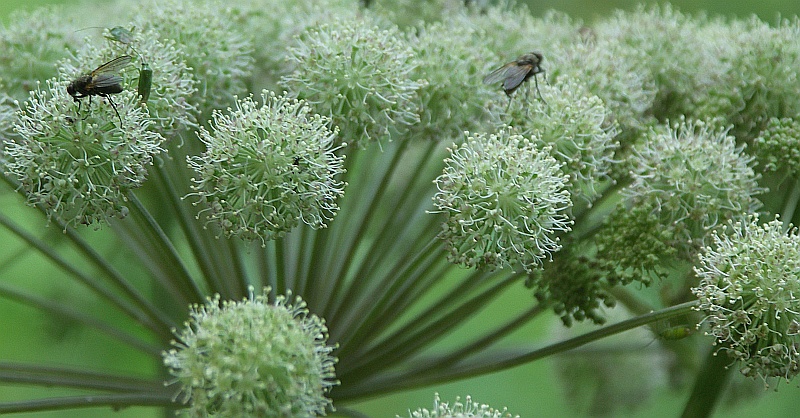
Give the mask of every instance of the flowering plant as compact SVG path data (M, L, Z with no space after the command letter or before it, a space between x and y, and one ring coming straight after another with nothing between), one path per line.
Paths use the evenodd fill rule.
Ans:
M1 345L0 382L59 388L61 392L22 392L0 399L0 413L102 406L154 406L194 417L360 415L359 400L499 371L557 354L593 349L603 339L605 356L558 356L564 391L584 413L607 414L671 383L690 390L684 413L706 415L731 391L791 381L800 370L799 234L791 225L799 220L800 21L727 20L681 14L670 7L638 8L589 25L554 11L537 18L521 7L449 0L425 2L409 20L410 2L244 0L240 2L169 0L142 9L121 1L97 7L123 21L96 30L79 7L48 8L15 15L0 34L0 112L4 250L0 252L0 308L48 329L2 325L5 342L38 334L41 351ZM472 401L442 402L437 393L432 410L412 406L391 413L425 417L509 416L507 411ZM485 314L485 306L522 293L527 301L509 319ZM527 324L546 316L561 319L550 337L518 336ZM506 62L508 78L494 86L481 80ZM542 55L538 66L527 68L515 58L535 50ZM132 63L107 75L99 69L116 56ZM113 351L113 363L76 353ZM625 348L632 344L644 353L645 363ZM513 413L536 416L535 405Z

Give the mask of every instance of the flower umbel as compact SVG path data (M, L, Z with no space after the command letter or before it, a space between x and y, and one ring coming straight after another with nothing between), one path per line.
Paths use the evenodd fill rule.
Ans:
M632 172L633 183L622 193L633 199L634 205L652 207L665 226L674 229L676 245L685 246L702 237L718 224L745 213L753 213L762 204L754 197L764 191L757 184L758 175L753 170L753 158L745 153L743 146L738 146L727 130L702 121L683 121L663 131L652 130L642 145L635 147Z
M543 105L531 88L517 94L518 98L509 104L505 98L491 102L491 113L495 126L510 125L521 135L531 135L539 141L540 146L548 145L553 148L553 156L566 165L562 169L571 175L571 190L573 197L580 196L588 201L598 196L597 185L608 178L613 161L613 155L619 144L615 141L616 127L612 120L612 114L600 98L588 92L586 86L568 76L563 76L552 82L540 86L542 94L546 97L547 105Z
M193 306L189 321L177 335L180 341L173 343L176 348L164 353L164 363L182 386L185 402L190 402L189 410L190 416L240 417L244 416L287 417L325 415L326 408L332 408L331 400L326 397L327 390L338 383L335 378L334 367L336 360L331 354L335 347L327 346L327 329L323 320L310 313L299 296L291 301L291 293L277 297L273 304L268 301L270 290L268 286L261 295L252 297L240 301L220 301L220 297L209 298L206 304Z
M335 200L342 194L343 184L334 177L344 172L342 165L343 159L334 153L339 147L331 148L338 130L328 128L329 119L313 114L304 102L266 92L262 94L263 106L259 106L250 98L237 101L237 110L226 115L219 111L214 111L212 132L202 127L197 135L208 148L201 156L188 156L188 163L198 174L193 187L201 200L209 203L209 208L204 210L209 218L220 226L227 236L237 236L249 240L260 238L262 242L282 235L302 221L314 228L323 227L338 209Z
M234 28L236 24L227 3L215 0L208 0L189 2L176 0L154 2L152 7L143 8L147 11L138 15L135 24L144 33L155 32L157 37L167 45L173 39L180 47L176 49L180 56L194 72L194 79L199 81L197 93L193 99L203 113L208 114L208 109L222 109L237 95L246 93L245 81L253 62L251 55L253 46L249 36Z
M392 132L419 121L416 106L416 90L425 85L423 81L412 80L409 76L418 65L410 45L405 41L397 28L383 30L371 25L370 21L342 21L311 28L296 38L295 46L289 49L289 59L294 67L293 72L282 79L282 83L291 94L308 101L315 111L330 117L335 125L340 127L343 139L362 147L372 141L387 138Z
M138 187L146 180L147 166L151 164L154 156L162 151L163 136L148 129L152 122L147 116L146 111L137 105L139 99L133 91L125 91L113 97L120 119L110 104L97 97L90 106L86 98L79 114L78 106L66 91L67 82L49 80L46 89L33 91L24 109L19 111L15 128L18 138L5 141L5 172L19 181L19 187L27 197L30 204L42 204L49 215L70 224L91 224L114 217L124 217L128 210L125 204L127 191Z
M692 289L700 302L699 309L706 314L704 321L722 349L740 363L740 370L745 376L766 378L779 377L789 380L800 373L800 298L800 236L796 227L787 234L783 222L777 219L760 226L756 215L745 221L728 224L723 232L713 234L713 245L704 248L699 257L699 264L695 271L700 280L699 286Z
M571 205L570 193L566 188L570 178L561 172L561 164L550 155L551 148L537 149L532 140L503 130L496 134L469 134L465 142L451 150L451 156L445 160L446 166L442 175L435 180L439 191L433 198L437 211L445 213L447 218L438 237L445 241L451 261L466 266L492 269L507 266L515 268L519 265L528 272L541 264L541 260L561 248L555 233L570 231L571 222L565 212Z

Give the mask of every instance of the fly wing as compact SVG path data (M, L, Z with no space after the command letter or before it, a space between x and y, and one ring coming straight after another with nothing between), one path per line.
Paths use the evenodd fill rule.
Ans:
M503 85L504 91L512 91L518 87L527 77L531 71L532 67L528 65L524 65L522 66L514 66L508 69Z
M512 69L512 67L516 67L515 63L512 62L494 70L484 77L483 82L485 84L493 84L505 80L507 77L506 73Z
M87 84L87 89L98 88L102 88L120 84L124 80L120 76L108 74L98 74L100 75L93 76L91 82Z
M110 61L103 64L93 71L91 72L91 76L95 78L103 74L109 74L118 72L132 61L132 57L127 55L126 55L115 58Z

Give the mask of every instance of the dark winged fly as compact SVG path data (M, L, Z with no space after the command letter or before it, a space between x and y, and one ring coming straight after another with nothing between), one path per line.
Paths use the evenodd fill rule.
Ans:
M490 72L483 80L483 84L493 84L502 81L502 86L505 93L510 98L514 91L518 89L524 82L533 77L539 99L546 103L541 96L536 75L545 71L540 65L543 59L542 55L537 52L531 52L520 56L515 60L508 63Z

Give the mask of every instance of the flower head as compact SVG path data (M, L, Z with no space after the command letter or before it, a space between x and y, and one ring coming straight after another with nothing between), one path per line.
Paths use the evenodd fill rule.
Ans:
M570 175L572 184L570 188L573 193L589 200L597 197L596 184L608 179L613 160L613 155L618 146L614 138L617 132L611 113L600 98L589 92L585 85L569 77L564 76L548 84L543 83L539 86L546 104L539 100L532 87L526 95L519 91L509 106L506 100L492 102L491 113L495 126L512 125L517 133L537 139L539 146L552 146L554 158L565 164L563 170Z
M484 104L495 94L481 80L485 63L493 61L495 55L476 41L476 30L468 27L455 26L451 23L434 23L421 28L414 40L414 48L420 64L413 72L416 77L425 79L427 83L418 90L420 106L420 122L413 125L410 134L416 138L441 141L454 139L459 136L466 130L472 131L484 127L487 117Z
M610 110L626 141L620 140L623 144L636 137L637 133L650 123L650 117L645 113L651 108L656 95L656 87L652 76L641 68L644 57L642 52L633 50L618 39L610 38L592 38L592 41L579 41L568 44L546 56L548 63L548 78L556 80L562 77L568 77L573 80L579 80L593 94L602 99L604 106Z
M474 402L470 396L467 396L465 403L461 402L458 396L452 406L448 403L441 401L438 393L436 393L434 399L434 408L430 411L424 408L420 408L410 413L410 418L498 418L513 417L507 411L507 407L502 410L497 410L485 404L481 404ZM514 417L519 418L516 414Z
M570 179L561 172L561 164L551 156L549 147L538 149L534 141L504 129L496 134L469 134L464 143L452 149L443 172L435 181L439 191L433 198L437 211L447 215L438 238L445 241L451 261L470 267L486 267L490 269L506 266L514 268L520 266L528 272L540 265L542 259L559 250L557 233L570 230L571 221L565 212L572 204L566 187Z
M145 34L155 37L168 48L174 48L173 55L176 51L184 63L194 71L194 79L199 81L196 97L192 100L199 105L202 113L207 114L210 109L221 109L228 105L237 94L243 94L247 91L245 81L252 71L252 55L253 47L251 39L237 28L231 11L223 1L209 0L196 1L166 0L153 3L151 7L146 8L146 13L139 12L134 23ZM154 76L159 69L154 67Z
M226 235L251 240L258 238L263 241L281 236L302 221L313 227L323 227L338 209L335 201L342 194L343 184L334 178L343 172L343 159L334 153L339 147L333 147L336 131L329 128L329 120L325 117L313 114L305 102L266 92L262 93L263 105L259 105L250 98L239 100L235 110L229 110L227 115L219 111L214 111L211 131L201 128L197 135L207 148L202 155L188 157L188 164L198 173L193 188L202 201L210 205L204 211L209 218L220 226Z
M77 52L73 60L63 60L60 64L59 72L63 78L72 78L87 73L99 64L124 55L132 56L133 62L119 71L125 78L124 88L137 92L139 79L142 75L142 66L147 64L152 70L151 90L149 98L144 104L152 123L149 127L169 139L185 129L196 125L197 109L192 99L197 90L194 76L180 54L173 40L158 41L158 33L152 30L143 31L133 27L129 29L118 27L114 29L125 33L122 40L115 39L107 28L104 32L105 41L102 45L87 41ZM86 66L89 62L98 64Z
M675 244L688 250L696 246L698 239L704 237L710 229L743 213L753 213L761 205L755 196L763 191L757 184L758 177L753 169L753 158L744 153L744 147L736 145L735 138L728 134L728 130L700 121L683 121L663 130L652 130L644 142L634 149L632 175L633 183L622 192L631 199L635 206L651 208L664 227L674 229Z
M646 75L647 84L655 87L655 94L649 113L661 120L692 114L696 109L697 102L707 101L709 86L720 87L714 83L728 68L719 61L719 55L713 47L713 41L698 34L706 20L701 16L687 16L666 3L665 5L647 7L642 5L634 11L617 11L613 17L604 21L593 28L596 37L612 44L616 55L633 64L638 72Z
M5 173L18 180L20 189L27 197L29 203L42 205L49 215L69 224L90 224L127 215L126 192L141 186L147 176L147 169L156 154L162 152L163 136L149 130L151 122L146 113L138 104L136 92L126 90L106 100L96 97L92 103L84 97L80 107L67 92L68 81L48 80L46 89L31 92L30 98L19 112L14 129L16 133L14 139L5 141ZM113 100L120 117L108 100Z
M240 417L245 416L286 417L323 415L332 403L325 393L337 383L334 371L335 357L330 356L335 347L327 346L327 328L323 320L310 313L300 296L291 301L291 294L276 297L274 304L269 302L270 288L265 288L262 295L253 297L251 288L251 298L240 301L220 301L219 295L202 305L193 305L189 320L177 335L179 341L172 343L176 347L163 353L164 363L182 388L184 402L190 402L189 411L192 417Z
M765 169L773 171L784 169L794 175L800 172L800 121L794 118L771 118L764 129L755 141L756 156Z
M760 226L756 215L746 220L728 224L722 233L714 233L712 245L703 248L695 271L700 280L699 286L692 289L699 301L699 309L706 315L704 322L709 328L708 333L715 337L722 350L739 362L741 372L747 376L764 378L781 377L789 380L800 372L800 279L800 236L796 227L787 234L783 223L777 219Z
M758 136L759 132L766 127L771 118L796 117L800 112L800 79L796 70L800 64L800 49L797 40L800 35L800 20L782 21L777 26L769 24L754 17L747 21L733 23L718 30L715 37L727 40L723 48L726 73L717 80L717 86L709 90L709 107L707 111L726 118L727 122L734 125L733 132L736 137L749 143Z
M296 38L294 44L289 50L289 60L293 67L293 72L282 79L282 85L293 95L305 100L319 113L330 117L340 129L342 138L349 143L364 147L371 141L388 138L393 131L402 131L408 125L418 122L416 92L425 82L411 79L411 74L418 64L412 49L396 26L388 30L381 29L364 20L339 21L310 28Z
M37 83L56 76L56 62L66 57L80 42L83 35L75 31L64 8L48 7L26 12L17 11L8 18L9 24L0 29L0 50L4 51L0 56L0 78L4 84L3 92L20 101L26 100L30 92L37 88Z

